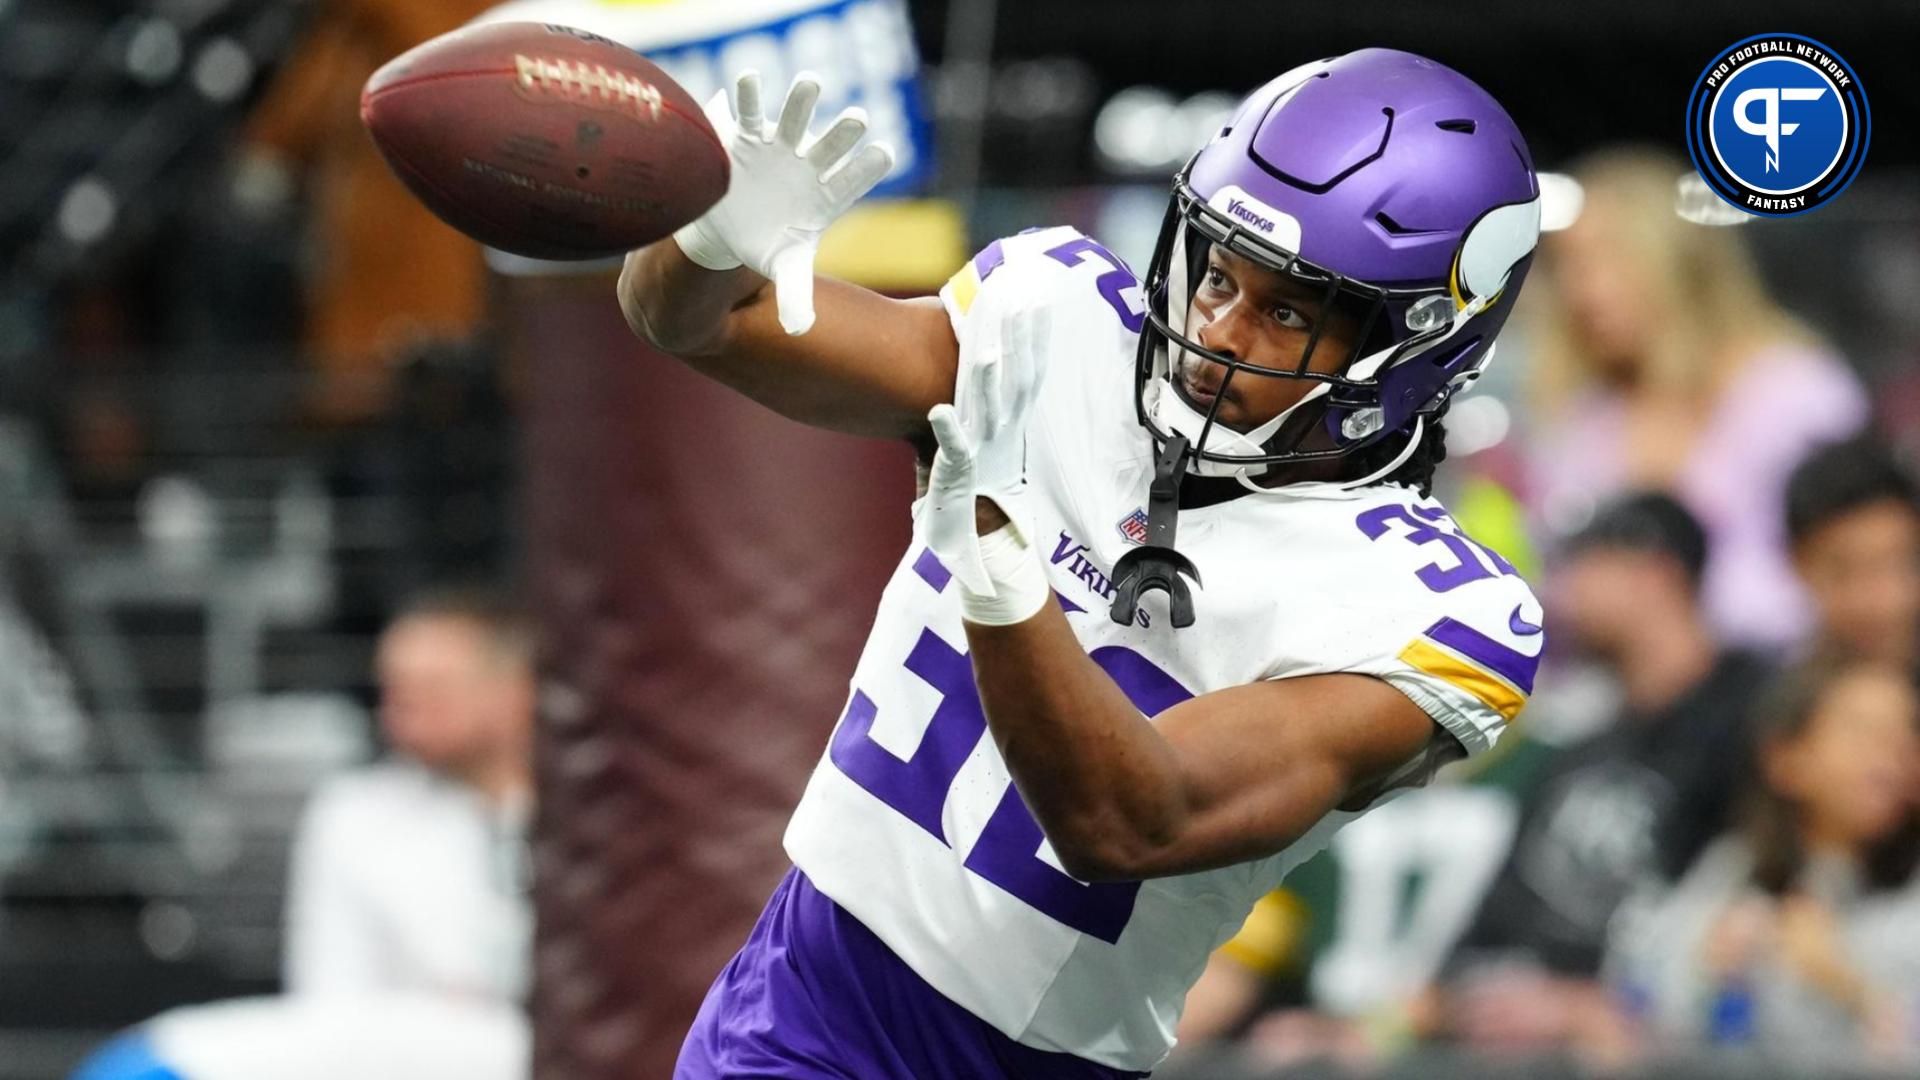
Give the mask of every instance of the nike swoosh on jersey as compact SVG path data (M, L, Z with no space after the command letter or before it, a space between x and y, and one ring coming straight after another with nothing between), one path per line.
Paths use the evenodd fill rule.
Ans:
M1521 617L1522 605L1516 605L1509 619L1509 628L1514 634L1522 636L1529 636L1541 633L1544 627L1531 623Z

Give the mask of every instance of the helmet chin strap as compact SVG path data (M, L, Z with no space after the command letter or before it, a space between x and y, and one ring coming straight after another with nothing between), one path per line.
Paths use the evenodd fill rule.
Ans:
M1424 415L1417 415L1411 434L1402 449L1384 466L1360 478L1329 483L1338 490L1352 490L1372 484L1389 475L1400 467L1409 459L1420 444L1424 435ZM1278 487L1265 487L1254 484L1245 474L1237 476L1240 485L1254 493L1271 495L1284 490Z
M1411 457L1424 438L1424 414L1416 415L1413 429L1403 448L1384 466L1358 479L1337 482L1335 486L1342 490L1350 490L1369 485L1389 475L1400 467Z
M1216 419L1209 428L1207 417L1178 396L1169 374L1157 377L1147 389L1153 395L1148 404L1149 412L1164 430L1182 435L1202 453L1252 457L1266 453L1265 444L1298 409L1328 394L1332 387L1318 382L1296 403L1269 420L1245 433L1230 429ZM1261 475L1271 466L1263 463L1243 463L1198 458L1189 465L1193 475L1219 477ZM1204 445L1199 442L1203 430L1207 433Z
M1252 456L1265 453L1265 444L1297 410L1331 392L1329 384L1317 383L1297 402L1268 421L1247 432L1234 431L1215 420L1209 427L1206 415L1189 405L1174 389L1171 373L1157 377L1148 385L1148 410L1162 428L1181 437L1182 445L1192 445L1203 430L1207 433L1206 442L1197 449L1207 453ZM1194 476L1231 477L1250 492L1270 494L1277 489L1254 484L1252 478L1266 473L1272 466L1264 463L1239 464L1197 457L1187 468ZM1411 457L1424 435L1424 415L1416 415L1411 434L1399 453L1384 466L1360 478L1335 483L1344 491L1372 484L1395 471Z

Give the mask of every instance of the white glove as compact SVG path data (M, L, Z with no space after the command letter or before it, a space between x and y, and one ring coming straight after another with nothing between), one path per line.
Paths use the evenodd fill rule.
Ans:
M1045 309L1016 312L1001 320L999 340L980 342L964 364L955 392L955 403L935 406L928 415L938 446L930 471L927 493L915 509L927 545L963 585L963 613L973 622L996 624L1020 621L1032 615L1050 594L1034 545L1033 527L1027 512L1026 446L1028 413L1041 384L1051 322ZM976 497L988 497L1006 514L1011 524L987 538L977 534L974 509Z
M977 535L974 509L978 491L976 454L953 405L940 404L928 413L938 445L931 470L928 492L916 508L927 544L960 582L961 614L966 621L986 625L1010 625L1022 622L1040 611L1052 594L1037 551L1027 542L1009 510L1010 523L985 537Z
M954 395L954 409L973 451L977 494L995 500L1027 541L1034 540L1025 512L1027 415L1039 391L1050 346L1051 316L1046 308L1020 307L1025 298L1016 295L975 300L980 304L1007 304L1015 307L997 318L998 335L977 337L958 377ZM995 313L990 310L981 313L991 318Z
M704 108L731 160L729 192L703 216L675 232L675 240L691 261L707 269L721 271L745 265L773 281L780 324L791 335L804 334L813 324L813 263L821 232L892 170L893 152L885 143L874 143L850 154L867 129L866 113L857 107L846 108L824 134L809 143L809 129L820 92L818 76L803 72L794 79L774 133L765 133L758 73L749 70L738 77L731 109L723 89Z

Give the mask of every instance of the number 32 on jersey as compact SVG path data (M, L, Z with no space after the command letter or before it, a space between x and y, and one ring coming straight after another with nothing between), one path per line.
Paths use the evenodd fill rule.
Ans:
M988 736L969 658L930 629L923 629L905 661L906 670L938 692L939 700L914 753L903 761L870 735L879 710L869 696L856 688L832 739L828 755L836 768L872 795L947 846L955 846L943 827L943 811L955 779L981 738ZM1045 836L1010 781L988 822L965 859L965 868L1058 922L1110 943L1116 942L1132 914L1138 883L1081 883L1039 857ZM1145 715L1152 716L1193 696L1177 681L1133 650L1111 645L1093 650L1089 657L1105 671Z

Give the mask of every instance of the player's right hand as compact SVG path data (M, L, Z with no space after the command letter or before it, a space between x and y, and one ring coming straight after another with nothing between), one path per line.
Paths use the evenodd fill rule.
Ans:
M822 231L890 172L894 159L890 146L876 142L855 150L868 125L864 109L846 108L816 141L809 132L820 89L818 77L803 71L790 87L775 130L765 131L758 73L749 70L738 77L731 102L725 89L713 96L705 110L730 157L732 173L728 193L703 216L675 233L674 239L692 262L711 270L728 270L745 265L773 282L779 321L788 334L804 334L813 324L813 263Z

